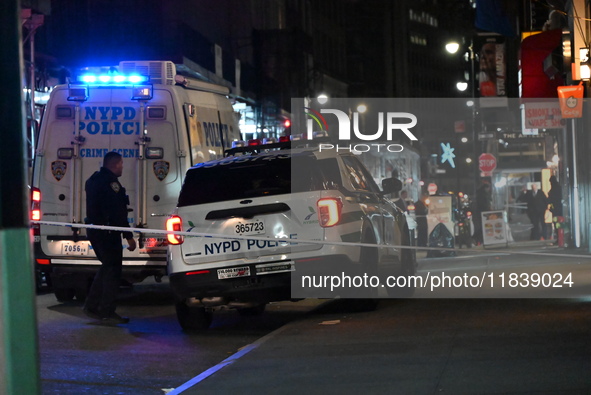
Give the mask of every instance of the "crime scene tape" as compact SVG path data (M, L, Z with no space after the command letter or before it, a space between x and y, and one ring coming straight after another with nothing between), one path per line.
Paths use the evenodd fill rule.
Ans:
M172 231L157 229L130 227L120 227L74 223L67 223L51 221L30 221L31 224L35 224L51 226L58 226L74 228L81 228L103 230L166 235L178 235L188 237L200 237L236 240L284 241L293 244L314 244L343 246L376 247L385 247L399 249L408 249L421 251L467 252L469 251L455 248L410 246L400 245L349 242L327 241L300 239L278 238L274 237L252 236L229 235L182 231ZM525 255L552 256L566 258L578 258L591 259L591 255L563 254L547 252L521 251L511 251L507 250L499 251L471 249L469 252L475 254L485 254L489 255L494 252L500 255Z

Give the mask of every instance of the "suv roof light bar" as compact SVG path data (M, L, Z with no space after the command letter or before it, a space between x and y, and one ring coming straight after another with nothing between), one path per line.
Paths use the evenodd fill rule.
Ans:
M235 146L232 148L224 151L226 157L230 156L234 156L237 154L248 154L246 153L254 154L259 153L262 151L277 149L282 150L300 147L311 147L312 144L323 143L329 143L333 142L327 137L322 138L318 138L314 140L301 140L283 141L272 143L255 145Z

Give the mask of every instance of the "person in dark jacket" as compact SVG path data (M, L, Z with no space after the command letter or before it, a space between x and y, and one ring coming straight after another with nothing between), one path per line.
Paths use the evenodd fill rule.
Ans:
M561 185L560 184L555 176L551 176L549 180L551 187L548 193L548 202L551 206L550 205L550 210L554 216L563 216L562 191Z
M417 225L417 245L421 247L426 247L428 242L428 223L427 218L428 210L428 206L426 202L428 198L428 194L423 193L420 199L415 202L415 213Z
M122 234L128 243L128 250L133 251L136 247L136 243L131 232L125 232L108 230L88 229L87 234L93 249L101 263L88 294L84 308L85 314L106 324L121 324L129 322L129 318L120 316L115 312L116 306L116 299L121 279L123 253ZM101 225L119 227L129 227L127 216L129 200L124 187L119 183L118 178L122 175L123 167L123 159L121 155L115 152L110 152L105 155L101 169L93 174L86 182L85 187L86 195L87 213L86 224Z
M537 184L533 182L532 189L528 191L527 202L527 210L528 216L532 222L533 227L531 233L531 240L538 240L541 238L547 238L546 232L545 213L548 206L548 200L544 192L538 189Z
M406 190L401 190L399 194L399 198L398 199L394 201L395 205L400 208L403 212L407 212L408 210L406 199L407 199L408 194Z

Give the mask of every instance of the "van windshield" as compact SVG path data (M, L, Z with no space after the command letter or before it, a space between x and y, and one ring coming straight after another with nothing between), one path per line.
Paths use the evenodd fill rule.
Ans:
M188 171L179 197L178 207L217 202L252 198L326 189L329 185L326 180L334 177L335 167L338 175L338 169L336 161L332 167L326 160L319 161L312 155L263 155L255 157L240 157L214 164L201 164L196 166Z

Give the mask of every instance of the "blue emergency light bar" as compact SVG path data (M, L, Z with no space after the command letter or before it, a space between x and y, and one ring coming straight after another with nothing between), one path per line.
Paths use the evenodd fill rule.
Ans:
M149 76L132 75L106 74L96 75L98 74L85 74L77 77L78 83L69 85L69 90L68 101L78 101L82 102L88 100L90 88L95 87L100 89L109 87L118 88L132 88L132 93L131 100L151 100L153 97L153 87L149 80Z
M88 84L95 84L99 85L108 84L137 84L146 83L150 80L148 76L132 75L109 75L103 74L99 75L91 74L86 74L78 77L78 81Z

